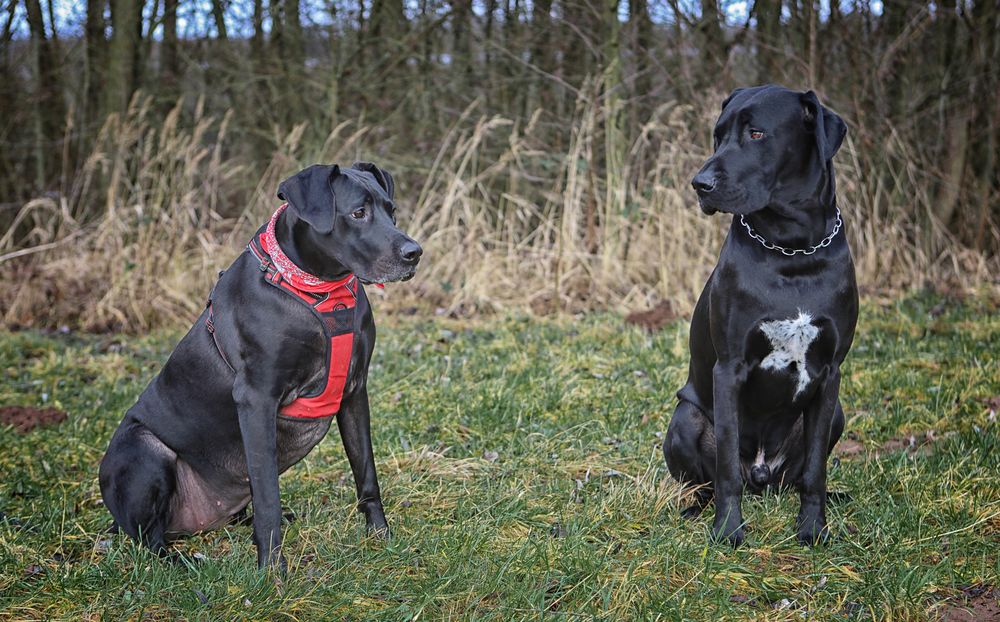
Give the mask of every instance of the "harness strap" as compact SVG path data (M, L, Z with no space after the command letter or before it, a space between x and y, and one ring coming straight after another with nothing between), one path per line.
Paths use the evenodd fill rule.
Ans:
M206 305L208 312L205 322L206 329L212 337L214 344L222 359L229 369L235 373L235 370L222 348L217 336L214 323L214 319L212 305L212 301L215 289L218 283L218 280L210 293ZM218 272L218 277L221 279L225 271Z
M229 369L235 373L235 369L229 361L220 344L216 333L213 318L211 299L210 298L207 306L208 310L208 317L206 318L205 325L207 330L212 337L214 344L222 359Z
M299 419L311 419L329 416L339 411L352 358L354 337L354 316L360 281L355 275L332 284L335 289L325 289L321 291L310 291L301 287L280 272L274 260L264 248L260 240L261 234L259 230L247 245L247 249L257 261L264 281L305 305L320 323L326 344L326 374L322 387L316 395L300 396L280 409L279 415ZM213 288L207 303L206 329L211 335L216 348L225 364L235 373L234 368L222 348L216 332L212 306Z

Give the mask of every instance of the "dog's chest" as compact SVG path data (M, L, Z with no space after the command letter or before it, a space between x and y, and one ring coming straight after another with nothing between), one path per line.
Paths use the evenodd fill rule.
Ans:
M766 347L768 351L759 364L760 369L791 378L793 385L793 401L807 390L813 379L810 372L807 358L810 350L818 340L821 332L810 313L800 310L796 316L785 319L763 321L757 327L766 339Z
M282 472L302 459L323 439L331 426L332 418L325 418L312 420L304 419L294 419L279 417L277 421L277 448L279 472Z

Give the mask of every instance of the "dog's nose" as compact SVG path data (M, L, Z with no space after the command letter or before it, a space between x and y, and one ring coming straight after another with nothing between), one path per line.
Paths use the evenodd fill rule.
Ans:
M717 177L713 174L702 171L697 174L693 179L691 183L694 189L700 194L704 194L712 192L715 188L717 184Z
M418 261L422 254L422 248L414 240L407 240L400 246L399 253L404 262L411 264L414 264Z

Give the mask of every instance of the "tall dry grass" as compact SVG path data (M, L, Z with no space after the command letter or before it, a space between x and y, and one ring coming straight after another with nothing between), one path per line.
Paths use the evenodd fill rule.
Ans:
M389 288L379 306L440 308L461 313L522 309L538 313L638 309L666 299L679 311L690 309L713 265L728 224L728 216L705 217L697 208L688 181L709 152L715 106L697 110L665 102L634 137L613 130L617 103L602 100L596 83L582 91L572 119L565 119L567 144L554 150L539 112L525 120L480 116L474 103L455 122L430 161L402 153L378 157L386 145L362 122L344 122L332 129L321 145L304 145L305 125L285 136L264 170L252 170L230 145L229 117L210 118L198 106L184 123L180 104L160 120L147 100L137 95L127 115L109 118L83 168L66 175L67 186L58 196L37 198L24 205L0 242L0 311L4 324L135 330L189 323L200 311L217 273L241 252L249 236L276 207L275 189L280 178L311 162L373 159L397 175L402 226L425 246L425 258L414 281ZM997 261L958 246L933 221L929 195L888 196L884 189L903 185L866 177L864 161L850 136L837 158L840 200L863 287L895 289L922 286L927 280L961 280L967 284L988 282L997 271ZM95 200L104 207L98 217L81 221ZM890 173L905 178L920 172L906 169Z

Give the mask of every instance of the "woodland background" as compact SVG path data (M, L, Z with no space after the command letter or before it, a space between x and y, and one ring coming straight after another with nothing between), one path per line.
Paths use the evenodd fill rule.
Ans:
M772 82L815 91L849 123L849 137L837 158L840 202L865 291L996 286L1000 262L1000 4L995 0L892 1L836 0L351 0L86 0L0 0L0 316L5 324L118 331L183 324L199 313L217 270L226 267L274 206L277 181L312 162L373 160L396 176L403 227L424 245L427 254L415 280L389 289L382 303L406 310L428 306L455 315L514 308L540 313L639 309L664 300L680 314L689 309L713 264L729 218L702 216L687 182L711 150L711 128L723 97L735 86Z

